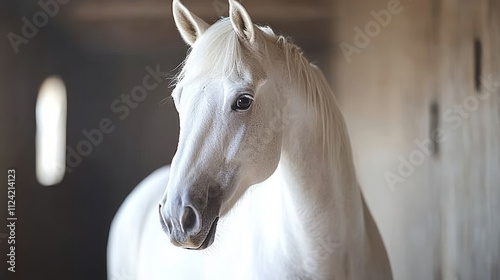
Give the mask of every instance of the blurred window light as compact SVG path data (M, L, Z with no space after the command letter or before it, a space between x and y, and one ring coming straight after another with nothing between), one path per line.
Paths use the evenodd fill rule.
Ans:
M60 77L53 76L46 79L41 86L38 96L36 106L36 174L38 182L45 186L49 186L57 184L61 182L64 176L65 170L66 123L67 111L67 104L66 89L64 84Z

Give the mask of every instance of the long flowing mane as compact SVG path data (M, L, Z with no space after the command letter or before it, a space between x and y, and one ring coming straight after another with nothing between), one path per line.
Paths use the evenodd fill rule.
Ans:
M344 120L338 106L332 90L320 69L308 61L301 49L284 36L276 36L270 27L258 27L262 32L257 32L258 40L263 44L259 50L249 50L242 45L228 18L224 18L215 23L196 42L190 50L186 58L181 64L181 69L175 78L174 83L180 83L185 79L195 79L203 76L207 78L222 77L243 76L248 73L263 72L263 68L259 69L251 68L243 62L245 55L251 55L263 57L272 62L268 50L268 44L275 44L283 53L286 64L287 75L290 83L298 83L300 91L305 95L308 107L316 110L319 122L320 133L323 138L323 147L325 156L337 166L341 165L347 161L352 161L351 147Z
M364 202L356 178L349 139L345 123L332 90L320 69L309 62L298 47L285 37L275 35L271 28L254 25L244 7L235 0L230 0L230 16L211 25L190 12L179 0L173 0L173 13L176 24L184 41L192 47L173 82L177 84L173 94L179 114L180 132L178 148L170 169L165 169L139 185L120 209L110 231L110 275L125 270L135 279L203 279L392 279L390 265L380 234ZM202 254L192 250L203 250L214 247L213 254ZM189 98L181 98L181 94L194 94Z
M347 160L351 161L352 157L350 143L344 119L337 105L337 102L331 88L322 72L317 66L309 62L300 48L282 36L277 36L276 44L283 50L287 64L287 70L290 81L298 82L300 90L306 97L308 106L316 109L323 139L323 148L328 159L340 165Z

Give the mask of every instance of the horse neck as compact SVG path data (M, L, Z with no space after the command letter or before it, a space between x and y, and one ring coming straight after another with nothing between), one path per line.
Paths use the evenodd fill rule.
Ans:
M283 134L282 157L278 168L284 173L285 184L283 188L284 199L292 203L284 203L290 219L291 232L297 232L297 223L294 219L299 219L301 224L295 237L299 244L305 244L316 255L318 248L324 248L328 254L323 254L323 262L344 264L346 256L361 255L364 242L366 240L363 202L355 173L350 144L344 120L336 103L332 92L320 70L303 61L298 62L299 65L291 65L288 60L286 69L295 69L287 73L289 84L282 87L288 103L285 114ZM320 93L325 96L313 96Z

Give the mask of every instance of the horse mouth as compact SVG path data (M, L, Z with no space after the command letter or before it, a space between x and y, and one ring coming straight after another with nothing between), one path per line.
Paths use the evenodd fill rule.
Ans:
M219 217L217 217L213 222L209 231L205 239L201 245L197 248L189 248L187 249L196 250L203 250L209 247L213 243L215 239L215 235L216 229L218 223Z

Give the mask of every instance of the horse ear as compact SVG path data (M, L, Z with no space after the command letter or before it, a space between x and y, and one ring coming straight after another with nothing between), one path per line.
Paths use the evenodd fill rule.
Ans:
M178 30L179 30L180 34L184 40L188 45L193 45L198 38L208 29L210 25L195 15L190 12L179 0L173 0L172 8L174 20Z
M233 26L237 34L240 38L249 42L249 43L253 43L255 40L255 33L254 26L250 17L244 7L240 3L235 0L229 0L230 8L230 19Z

